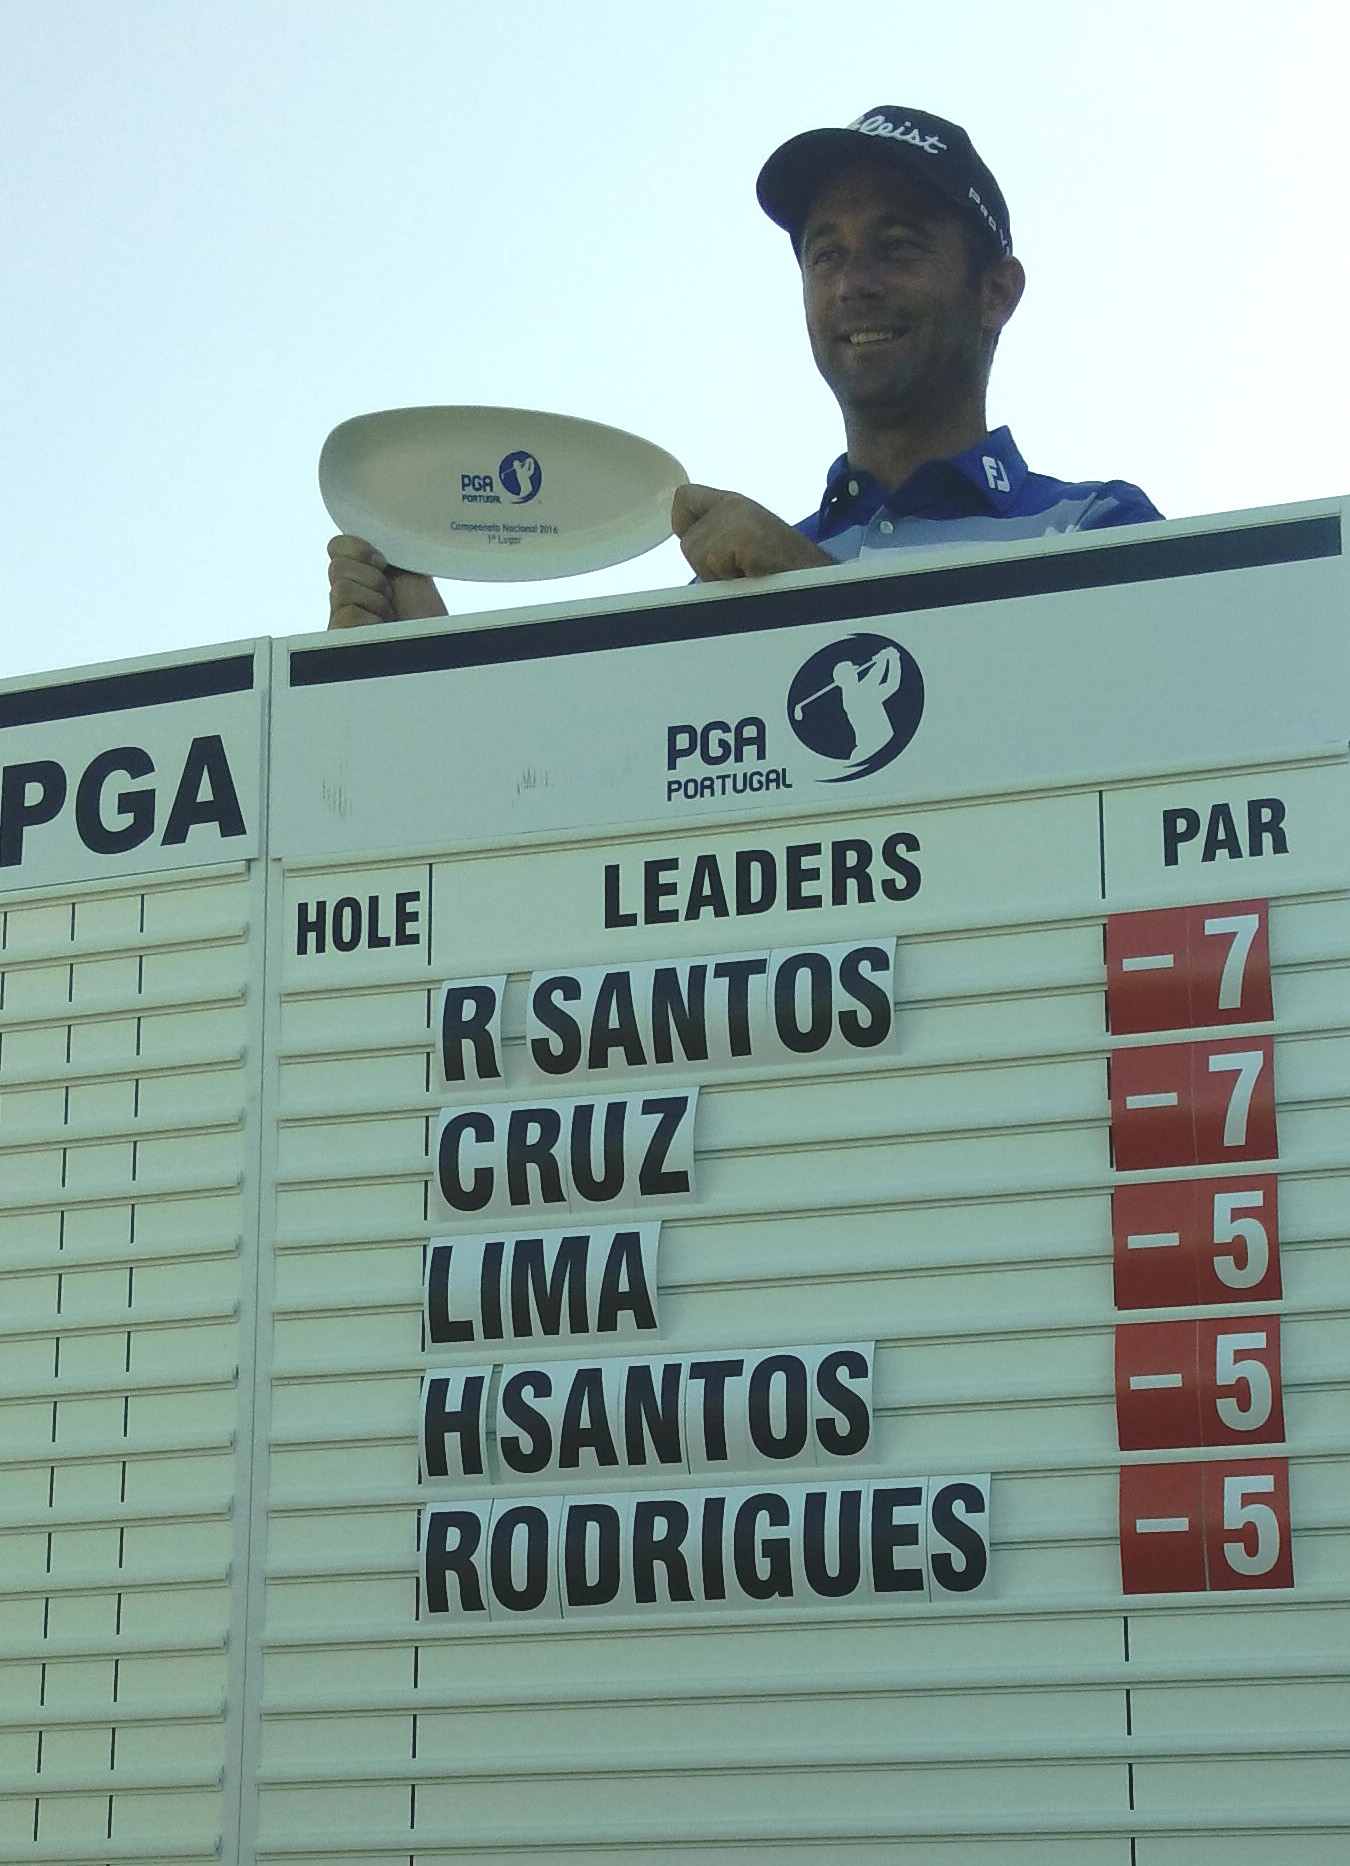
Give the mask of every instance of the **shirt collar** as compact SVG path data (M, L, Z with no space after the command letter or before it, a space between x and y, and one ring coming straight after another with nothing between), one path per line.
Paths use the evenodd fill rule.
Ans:
M831 465L819 514L820 525L835 527L868 521L883 504L891 511L917 509L931 493L953 491L955 481L961 491L971 489L985 508L999 516L1013 506L1029 472L1008 427L993 430L974 446L952 457L925 462L890 494L870 474L850 467L846 453Z

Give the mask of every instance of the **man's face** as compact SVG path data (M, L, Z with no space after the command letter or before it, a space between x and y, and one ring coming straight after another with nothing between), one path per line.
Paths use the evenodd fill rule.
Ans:
M832 177L813 199L804 222L801 255L806 322L816 364L845 413L875 420L941 417L984 387L993 337L1009 313L992 307L984 279L972 277L965 225L934 193L895 174L864 165Z

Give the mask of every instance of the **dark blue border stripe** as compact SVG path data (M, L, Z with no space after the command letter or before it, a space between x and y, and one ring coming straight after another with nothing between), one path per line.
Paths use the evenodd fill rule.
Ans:
M289 679L292 688L482 666L906 613L1207 574L1340 556L1341 544L1339 514L1206 533L1117 543L1089 551L1054 552L1023 558L781 590L766 585L713 604L684 604L481 629L461 634L447 631L411 639L384 639L291 651Z
M78 680L56 685L0 693L0 727L11 727L175 703L180 701L253 690L254 682L254 655L250 653L174 666Z

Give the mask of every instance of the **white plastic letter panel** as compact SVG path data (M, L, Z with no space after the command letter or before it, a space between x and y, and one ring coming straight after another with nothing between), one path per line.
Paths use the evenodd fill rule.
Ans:
M1350 979L1350 607L1337 501L894 560L776 579L325 638L249 643L0 687L0 1855L70 1865L390 1866L635 1858L1110 1866L1339 1858L1350 1837L1341 1737L1350 1562L1343 1315L1349 1297L1346 989ZM1106 919L1259 902L1272 993L1218 1029L1109 1028ZM1125 1096L1174 1092L1137 1051L1217 1044L1271 1061L1274 1158L1132 1168ZM653 1060L659 970L707 985L707 1052ZM577 1066L540 1070L532 980L576 980ZM836 671L896 652L906 676L882 712L845 730ZM1250 1413L1268 1381L1284 1437L1183 1443L1186 1419ZM1121 1445L1161 1404L1121 1379L1183 1379L1163 1447ZM1218 1347L1184 1364L1116 1355L1128 1328ZM1210 1270L1267 1254L1259 1305ZM503 1434L535 1435L544 1457L503 1463ZM466 1111L451 1190L441 1136Z

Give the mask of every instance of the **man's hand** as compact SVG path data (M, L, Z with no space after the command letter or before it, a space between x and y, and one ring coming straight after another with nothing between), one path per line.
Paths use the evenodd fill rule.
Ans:
M677 489L672 505L671 522L685 556L697 575L705 581L764 576L786 571L834 564L835 560L770 511L740 494L688 483Z
M422 619L448 614L432 579L392 567L376 549L363 539L342 534L329 542L330 630L395 621Z

